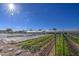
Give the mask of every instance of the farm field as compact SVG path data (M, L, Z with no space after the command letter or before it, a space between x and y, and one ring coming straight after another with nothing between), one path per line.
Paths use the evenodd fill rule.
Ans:
M13 2L9 3L10 2L6 3L1 3L0 6L0 56L79 56L79 3L75 4L77 3L51 3L53 2L49 3L17 3ZM48 0L44 1L47 2L47 1Z
M79 55L79 45L77 41L79 39L75 36L70 35L72 34L64 34L65 41L67 42L69 50L69 55L74 56L75 56ZM75 37L75 38L74 39L74 37Z
M0 55L5 56L79 56L79 38L76 36L69 33L57 32L59 33L45 34L38 36L40 37L33 38L26 40L21 41L14 43L14 40L13 43L6 43L0 40Z
M55 50L56 54L56 55L61 56L66 55L64 56L69 55L69 51L68 48L67 43L64 39L63 35L61 34L57 34L56 43L56 52Z

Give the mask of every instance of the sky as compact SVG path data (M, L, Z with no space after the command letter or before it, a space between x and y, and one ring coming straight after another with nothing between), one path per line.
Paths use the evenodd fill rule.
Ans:
M54 3L48 4L49 3L45 4L47 3L41 4L42 3L35 4L31 3L33 4L21 3L13 4L12 3L13 7L10 7L10 4L6 4L4 3L5 4L0 4L0 29L12 28L13 29L35 29L33 30L40 29L50 29L54 28L61 29L79 29L79 4L58 4Z

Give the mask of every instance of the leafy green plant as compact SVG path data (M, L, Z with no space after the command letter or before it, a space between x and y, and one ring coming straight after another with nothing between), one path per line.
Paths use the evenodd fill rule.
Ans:
M48 42L52 40L52 35L48 35L34 39L30 40L28 40L21 42L21 48L27 50L32 51L30 52L35 52L40 50L42 46L43 46Z

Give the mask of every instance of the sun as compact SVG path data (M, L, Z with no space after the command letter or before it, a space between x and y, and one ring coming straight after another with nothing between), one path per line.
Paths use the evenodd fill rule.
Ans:
M9 11L11 15L13 15L15 11L15 5L13 3L9 3L11 4L8 4L8 11Z
M10 3L12 4L8 4L8 7L9 11L14 11L15 7L14 4Z

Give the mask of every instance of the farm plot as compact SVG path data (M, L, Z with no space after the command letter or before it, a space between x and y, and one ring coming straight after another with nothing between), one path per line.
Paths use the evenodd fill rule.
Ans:
M30 40L28 40L21 42L20 46L21 46L22 49L28 50L34 53L35 52L40 51L42 47L43 48L48 42L52 41L53 37L52 35L48 35L38 38Z
M2 50L0 53L2 55L9 55L14 56L12 55L26 56L70 56L74 55L75 56L79 56L79 38L75 36L70 34L60 33L56 33L55 35L53 34L47 34L43 36L37 38L33 38L29 40L25 40L17 43L15 44L3 44L3 48L1 48Z
M70 52L71 55L78 56L79 54L79 45L77 41L76 43L77 39L78 38L73 38L72 36L68 34L69 35L65 35L66 41L67 41Z
M57 34L56 37L56 47L55 48L56 52L55 50L55 55L60 56L64 56L62 55L66 56L69 55L69 51L68 48L67 43L64 39L64 38L63 34Z
M19 42L15 44L5 44L4 43L3 48L2 47L0 53L2 56L6 56L4 55L8 56L12 56L16 55L17 57L17 55L22 56L31 56L35 55L35 56L39 55L43 55L41 54L43 51L47 52L47 54L45 53L42 54L47 55L48 55L48 51L49 52L52 46L53 39L53 35L49 34L42 36L38 38L34 38L29 40L24 40L26 41ZM50 47L50 45L51 45L51 46ZM49 50L49 48L50 48L50 49ZM46 50L45 51L45 49L46 49ZM8 51L9 50L11 51ZM39 54L39 52L40 52L40 53Z
M73 35L69 34L71 35L69 35L71 40L72 40L76 43L79 44L79 37L77 37L78 35L77 36Z

